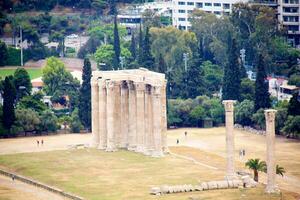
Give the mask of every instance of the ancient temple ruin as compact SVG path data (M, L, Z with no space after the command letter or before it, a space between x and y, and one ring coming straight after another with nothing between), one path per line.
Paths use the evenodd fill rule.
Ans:
M93 71L91 82L92 110L92 142L90 146L107 151L115 151L121 148L143 153L143 154L158 157L163 156L163 153L167 151L166 130L167 132L166 103L166 80L164 74L153 72L143 68L138 69L111 71Z

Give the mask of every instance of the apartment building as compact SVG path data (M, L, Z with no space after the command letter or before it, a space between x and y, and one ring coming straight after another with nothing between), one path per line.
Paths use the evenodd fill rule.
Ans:
M287 31L287 34L288 42L294 46L299 48L300 46L300 23L299 19L300 15L300 7L299 0L278 0L278 17L279 21L284 27Z
M173 26L174 26L181 30L188 30L191 26L189 19L189 14L191 14L194 9L199 9L209 13L212 13L218 16L229 14L231 12L232 6L234 3L241 2L241 0L172 0L173 7L172 14L172 20Z

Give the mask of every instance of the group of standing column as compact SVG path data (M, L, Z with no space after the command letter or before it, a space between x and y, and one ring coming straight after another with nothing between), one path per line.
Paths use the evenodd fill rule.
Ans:
M276 175L275 154L275 116L276 110L270 109L266 110L265 109L266 127L266 140L267 174L267 181L266 192L271 193L278 192L278 189L276 185L275 179ZM227 157L226 174L226 179L233 179L237 177L235 177L234 160L235 162L234 155L234 135L233 131L234 127L234 103L237 101L231 100L224 100L223 102L225 109L225 113L226 135L226 153Z
M142 153L146 155L157 157L163 156L163 153L167 150L166 137L167 122L166 121L166 83L159 85L153 85L143 82L136 82L132 80L122 80L104 79L100 77L93 77L91 81L92 111L92 141L91 146L100 149L110 152L115 151L120 148L126 149Z

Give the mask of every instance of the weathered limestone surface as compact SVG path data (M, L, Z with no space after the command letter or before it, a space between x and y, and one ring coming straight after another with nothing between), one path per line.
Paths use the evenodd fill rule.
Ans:
M265 110L266 126L266 135L267 151L266 153L267 157L266 162L267 160L267 181L266 192L269 193L276 193L280 191L276 185L276 180L275 182L276 174L275 155L275 115L277 111L272 109L267 109L269 110Z
M92 88L92 141L90 146L105 150L109 152L118 150L118 148L125 148L129 150L138 152L155 157L162 157L164 152L168 152L166 136L167 125L166 108L166 84L165 75L140 68L141 69L110 71L94 71L92 74L91 84Z
M227 159L226 168L227 172L226 177L227 180L232 180L236 178L235 176L234 159L234 135L233 131L234 127L234 103L237 101L231 100L224 100L223 102L225 109L225 113L226 133L226 153Z

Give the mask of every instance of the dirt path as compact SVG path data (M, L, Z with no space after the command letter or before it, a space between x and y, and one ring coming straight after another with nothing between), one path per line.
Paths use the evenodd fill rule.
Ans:
M60 196L45 190L26 184L19 181L13 181L9 178L0 175L0 200L2 199L11 200L15 200L16 198L19 200L64 200L64 198Z
M10 154L19 153L36 152L47 151L58 150L62 150L70 148L71 145L80 144L88 144L90 140L91 136L91 134L62 134L60 135L42 136L32 137L28 137L9 139L1 139L0 142L0 154ZM37 141L41 142L42 139L44 142L43 147L41 144L37 147Z

